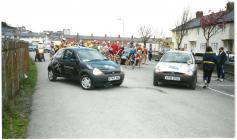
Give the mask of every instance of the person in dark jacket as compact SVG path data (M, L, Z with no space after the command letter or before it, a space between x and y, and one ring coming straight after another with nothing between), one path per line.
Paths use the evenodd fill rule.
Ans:
M224 49L225 48L221 47L219 49L218 59L217 66L217 73L218 79L216 80L223 82L223 81L225 77L224 70L224 66L226 59L226 52L225 54Z
M206 49L206 51L204 55L203 56L203 76L204 84L203 88L209 87L208 86L211 80L212 73L215 67L215 65L217 62L217 57L215 53L213 52L211 47L209 46L207 46Z
M150 47L148 51L148 58L150 62L152 58L152 44L150 44Z

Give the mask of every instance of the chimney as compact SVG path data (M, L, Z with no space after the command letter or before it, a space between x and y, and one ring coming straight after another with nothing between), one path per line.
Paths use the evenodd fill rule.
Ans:
M197 11L196 14L196 18L199 18L203 16L203 11Z

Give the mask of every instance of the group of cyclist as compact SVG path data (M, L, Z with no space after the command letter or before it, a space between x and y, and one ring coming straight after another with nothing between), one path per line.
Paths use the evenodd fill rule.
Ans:
M151 62L152 54L152 47L150 46L149 50L145 47L141 46L143 45L139 43L133 44L135 43L131 42L126 45L120 45L119 42L115 42L110 45L110 42L104 43L106 42L102 43L102 46L98 46L97 50L99 51L108 58L108 59L120 64L125 64L125 66L132 66L133 70L135 67L136 66L141 67L141 64L147 64L147 59L149 55L149 59Z
M97 41L96 40L84 43L83 41L78 42L80 43L71 44L67 43L66 39L63 38L61 41L61 44L58 45L54 45L53 41L51 44L51 48L50 57L52 58L53 55L61 48L67 47L70 46L78 46L92 48L96 49L99 51L110 60L120 64L124 64L127 66L132 66L133 70L135 67L136 66L141 66L141 64L146 64L147 62L148 57L150 62L151 61L152 55L152 48L151 43L148 50L145 46L141 45L143 44L131 42L125 45L119 43L119 41L115 41L111 43L110 42L110 41L99 43L101 42Z

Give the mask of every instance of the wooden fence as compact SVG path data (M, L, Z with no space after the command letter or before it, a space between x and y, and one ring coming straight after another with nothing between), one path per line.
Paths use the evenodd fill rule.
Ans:
M19 93L21 81L26 77L24 76L28 73L29 63L29 58L28 43L23 41L15 40L2 40L2 110L7 109L10 102L10 101L14 101L15 97Z

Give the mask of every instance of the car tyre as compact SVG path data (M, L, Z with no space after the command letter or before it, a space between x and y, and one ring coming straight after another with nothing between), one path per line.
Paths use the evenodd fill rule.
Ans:
M80 83L82 88L85 90L89 90L94 88L93 82L90 76L88 75L82 75L80 79Z
M154 80L153 79L153 84L154 86L158 86L158 81Z
M197 77L195 77L195 78L190 86L191 89L195 90L197 81Z
M51 68L50 70L49 68L48 73L48 79L51 81L56 81L57 77Z

